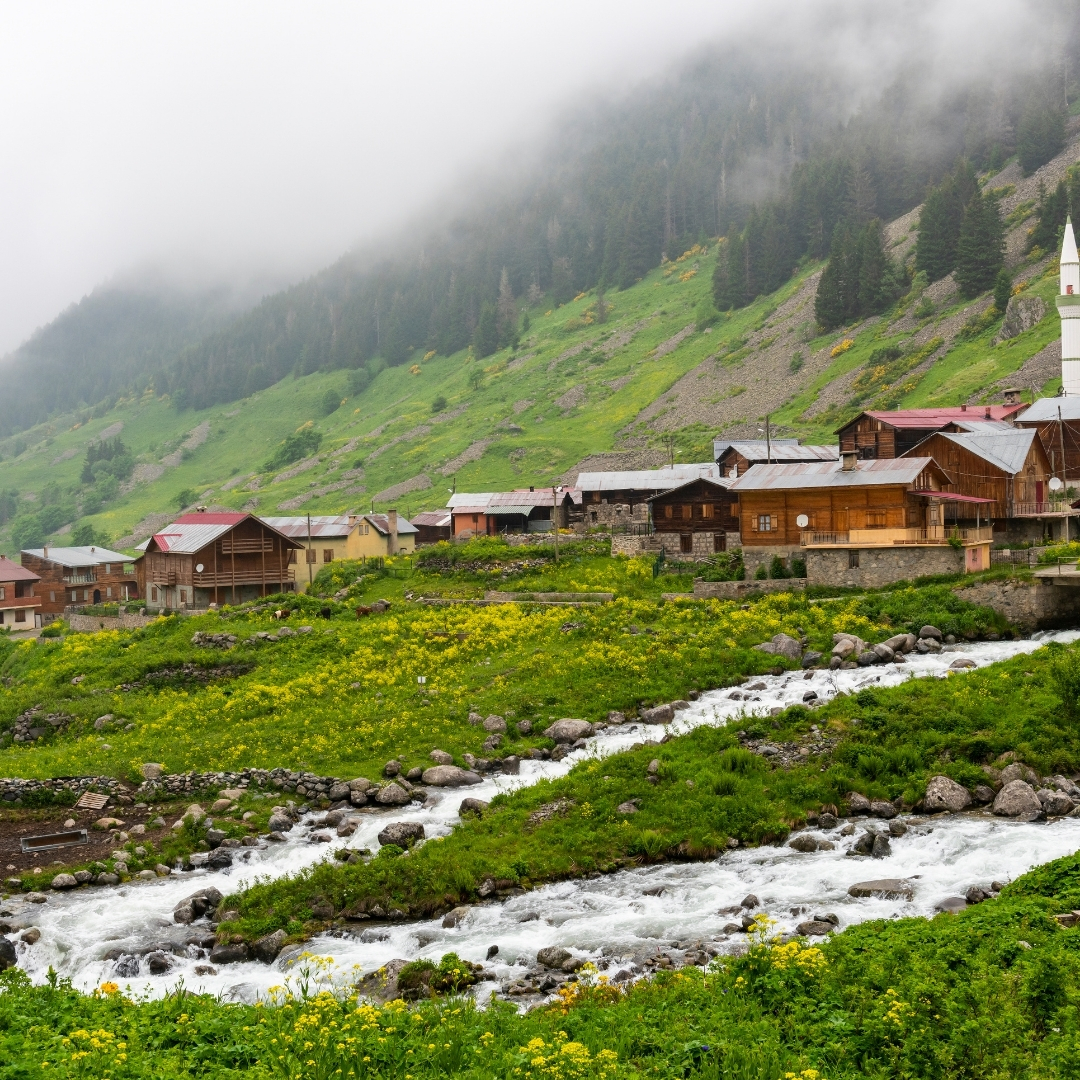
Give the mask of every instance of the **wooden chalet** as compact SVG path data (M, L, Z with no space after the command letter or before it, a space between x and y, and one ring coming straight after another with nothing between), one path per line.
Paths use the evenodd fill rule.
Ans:
M726 550L728 532L737 533L739 526L737 510L738 498L729 491L728 483L700 478L652 497L648 500L651 510L653 529L656 534L679 534L679 553L700 556Z
M295 591L296 552L305 545L249 514L197 512L183 516L153 536L144 544L144 553L135 563L136 577L148 608L201 608L213 603L239 603L274 593Z
M450 540L452 536L452 513L448 510L421 512L411 519L411 524L417 529L416 545L430 544Z
M41 626L41 598L34 593L40 579L36 573L0 555L0 625L13 631L26 630Z
M937 432L925 439L909 452L909 456L932 457L952 479L945 487L950 492L979 499L986 502L954 502L955 513L961 518L991 518L1003 528L1009 517L1037 517L1051 513L1054 505L1049 500L1049 481L1052 474L1051 463L1037 430L988 426L985 430L969 432Z
M538 488L531 487L527 490L480 493L456 492L448 502L448 511L452 520L452 539L462 540L477 536L551 531L555 520L560 530L568 526L581 497L575 488Z
M70 547L51 547L24 550L19 554L22 565L40 577L41 613L47 616L61 616L67 608L90 604L119 603L140 599L140 592L132 557L95 545Z
M653 470L591 472L580 472L576 486L581 493L581 503L588 521L589 511L603 505L645 506L652 497L699 478L717 481L721 478L719 467L713 462L704 463L676 464L668 468Z
M1020 428L1034 428L1039 434L1051 464L1052 475L1059 477L1066 487L1080 488L1080 397L1061 397L1038 399L1015 418L1015 425Z
M714 456L722 477L735 480L755 464L808 463L825 460L837 460L839 456L838 447L832 446L802 445L795 439L734 441L714 440Z
M972 406L962 405L957 407L864 412L837 430L840 453L854 452L861 459L897 458L910 451L929 435L937 431L969 431L988 422L999 426L1010 421L1027 407L1015 401L1005 405Z
M755 466L731 485L731 492L738 495L742 548L767 547L792 549L811 546L851 546L870 547L901 545L947 544L949 537L942 504L970 498L949 492L953 479L929 456L868 460L860 460L850 452L839 461L804 464ZM977 528L959 531L961 542L990 542L990 527L981 523Z

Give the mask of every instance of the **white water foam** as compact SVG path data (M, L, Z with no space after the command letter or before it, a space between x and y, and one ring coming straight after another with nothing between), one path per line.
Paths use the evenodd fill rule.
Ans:
M309 943L312 952L333 957L337 965L371 971L394 957L437 959L448 950L472 961L485 961L488 946L498 944L500 953L487 969L503 980L523 972L521 964L547 945L563 945L582 955L635 956L676 939L715 940L731 917L716 914L753 891L783 930L808 917L790 915L791 907L836 912L843 926L869 918L932 913L934 904L972 884L1015 878L1035 865L1072 853L1080 844L1080 821L1070 818L1047 824L1003 822L984 813L930 820L912 819L908 835L892 840L893 854L880 861L845 857L842 850L805 854L775 846L732 852L711 863L667 865L543 887L506 902L476 905L460 928L445 930L439 920L374 926L345 937L321 936ZM144 952L150 943L184 943L208 926L175 926L170 915L175 904L199 888L213 885L228 894L260 878L278 878L330 857L326 845L310 843L306 828L296 827L285 843L251 851L229 871L194 871L151 882L49 895L46 905L31 905L14 896L1 905L17 926L37 925L43 936L35 946L18 945L20 965L39 983L51 967L85 991L115 976L115 961L102 959L108 951ZM673 734L796 703L811 689L823 700L867 686L891 686L913 677L944 676L952 660L961 655L982 666L1031 651L1050 640L1074 641L1080 632L1070 630L1019 641L963 644L939 654L909 655L907 664L760 677L765 686L748 700L732 701L730 688L706 693L669 726ZM499 776L467 789L433 791L438 800L386 814L363 814L354 836L329 846L376 849L378 832L391 819L423 823L428 838L447 835L458 820L457 806L464 795L488 800L498 793L563 775L582 758L620 752L645 739L661 739L664 727L629 724L606 729L561 762L522 761L519 777ZM219 967L216 975L194 973L198 959L174 956L172 970L161 976L140 975L130 981L134 988L153 995L165 994L182 977L187 989L250 998L283 981L282 971L255 962ZM847 897L848 885L870 877L910 877L916 890L911 903ZM643 894L662 886L661 895Z

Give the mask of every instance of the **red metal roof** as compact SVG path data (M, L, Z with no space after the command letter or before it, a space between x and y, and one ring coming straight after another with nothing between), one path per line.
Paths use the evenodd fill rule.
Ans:
M196 512L177 517L172 524L187 525L234 525L248 517L248 513L238 512Z
M40 576L25 568L4 556L0 554L0 582L31 581L41 581Z
M869 411L859 415L868 415L894 428L923 429L940 428L954 422L963 421L974 423L985 420L1001 421L1009 419L1025 409L1026 405L993 405L987 406L926 408L891 411ZM850 422L843 427L850 426Z
M994 503L993 499L942 491L930 491L922 490L914 493L915 494L931 498L952 501L983 504Z

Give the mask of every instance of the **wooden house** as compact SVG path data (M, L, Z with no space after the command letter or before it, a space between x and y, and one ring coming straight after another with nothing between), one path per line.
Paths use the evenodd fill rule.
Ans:
M419 513L411 519L411 524L417 529L416 540L417 546L451 540L452 535L452 516L449 510L439 510Z
M575 508L580 504L580 492L572 488L531 488L506 492L475 493L457 492L447 503L452 520L452 535L454 540L464 540L476 536L551 531L555 520L561 530L568 527Z
M0 625L14 631L33 629L42 625L41 610L41 599L35 591L40 579L36 573L0 555Z
M1059 477L1067 487L1080 488L1080 397L1059 397L1038 399L1016 417L1015 423L1018 428L1034 428L1039 434L1051 464L1052 475Z
M730 441L714 439L714 456L722 477L735 480L755 464L808 463L825 460L837 461L839 454L837 446L802 445L795 439Z
M895 458L909 452L925 438L936 431L955 431L974 430L975 426L989 422L998 425L1008 422L1027 407L1015 401L1007 405L936 408L864 412L837 430L840 453L853 452L861 459Z
M737 497L729 491L728 483L700 478L652 497L649 501L654 532L662 539L676 533L679 539L678 553L700 557L726 550L728 532L738 533Z
M148 608L201 608L213 603L239 603L274 593L294 591L296 554L303 545L250 514L198 512L183 516L153 536L144 544L144 553L134 564L141 593Z
M39 576L41 584L38 590L41 598L41 611L44 616L60 616L67 608L90 604L127 602L140 599L140 592L132 557L95 545L86 546L25 549L19 554L22 565Z
M602 505L645 506L653 496L672 489L690 481L702 478L716 481L720 479L720 468L713 462L706 463L676 464L666 468L654 470L582 472L577 478L577 488L581 493L581 501L588 522L588 513Z

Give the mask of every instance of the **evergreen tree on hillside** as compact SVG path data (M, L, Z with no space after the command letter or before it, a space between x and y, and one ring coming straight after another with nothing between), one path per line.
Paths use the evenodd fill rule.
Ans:
M1004 314L1012 293L1012 277L1007 269L1003 266L999 271L994 284L994 305L998 312Z
M877 313L886 305L887 285L888 259L884 249L881 223L874 219L864 227L859 240L858 262L857 297L859 314Z
M1024 112L1017 129L1017 153L1025 175L1030 175L1062 150L1065 143L1065 114L1062 109L1047 101L1041 101L1033 98Z
M477 356L482 359L494 353L499 348L497 311L495 305L489 302L482 306L475 332L473 342L474 350Z
M1065 179L1061 180L1051 193L1042 192L1037 210L1037 222L1029 237L1028 251L1038 247L1046 251L1055 251L1060 249L1062 233L1067 217L1071 214L1075 217L1080 216L1080 170L1075 166L1069 169Z
M957 253L961 226L966 206L979 187L971 163L964 159L959 162L951 175L929 192L920 214L919 229L916 245L916 270L925 271L931 282L939 280L956 268Z
M888 257L884 249L881 223L876 218L858 230L849 222L842 222L835 228L829 261L820 279L815 305L815 314L820 325L828 330L883 311L899 294L902 273Z
M1004 229L996 200L984 196L980 191L968 203L962 224L958 246L956 276L962 294L969 299L993 287L1004 260Z
M815 313L818 324L827 329L842 325L845 321L844 268L843 246L839 228L835 231L829 260L820 278L815 301Z
M497 304L498 339L500 347L512 344L516 345L519 335L517 327L517 313L507 267L502 267Z

